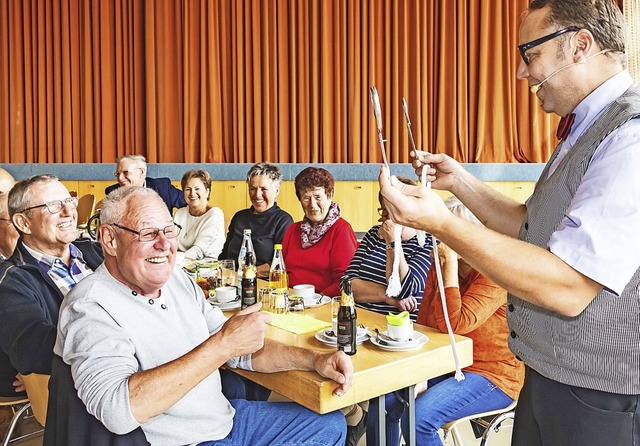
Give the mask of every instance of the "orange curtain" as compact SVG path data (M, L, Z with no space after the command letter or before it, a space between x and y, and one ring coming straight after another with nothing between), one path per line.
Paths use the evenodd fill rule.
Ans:
M518 24L529 0L426 1L422 0L181 0L10 0L0 2L0 163L74 163L113 162L117 156L129 153L143 153L150 162L229 162L377 163L382 161L368 90L374 84L380 95L386 148L390 162L409 162L409 138L400 103L403 96L408 102L415 142L420 149L444 152L463 162L546 162L555 143L554 130L558 117L545 115L523 81L516 81Z

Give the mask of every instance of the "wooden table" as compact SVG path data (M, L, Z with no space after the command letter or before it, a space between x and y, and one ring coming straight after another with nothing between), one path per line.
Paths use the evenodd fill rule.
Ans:
M417 349L405 352L391 352L382 350L368 341L357 346L357 354L351 356L354 366L354 378L352 388L341 397L331 395L336 386L334 382L311 371L291 371L271 373L261 373L237 369L233 371L320 414L326 413L380 396L380 433L381 445L385 442L384 427L384 395L400 389L410 388L410 424L414 427L414 397L413 386L419 382L454 371L455 367L448 335L421 325L414 324L415 329L428 336L429 341ZM291 345L319 351L334 351L335 347L328 346L315 339L315 332L296 334L271 326L267 332L267 337ZM373 333L374 328L386 331L386 319L384 315L359 308L357 311L358 323L363 324ZM472 363L472 340L462 336L455 336L461 366L466 367ZM306 309L304 314L330 323L330 303L319 307ZM415 444L413 437L410 433L403 433L408 444Z

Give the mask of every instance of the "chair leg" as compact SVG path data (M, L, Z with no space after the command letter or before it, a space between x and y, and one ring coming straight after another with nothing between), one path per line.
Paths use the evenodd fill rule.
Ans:
M458 426L453 426L450 430L451 436L453 440L454 446L463 446L463 442L461 434L460 434Z
M486 428L481 441L480 446L486 446L488 442L489 438L494 432L498 432L503 422L508 419L513 419L515 415L515 411L511 411L499 415L495 417L487 428Z
M12 419L2 443L2 446L7 446L9 443L14 430L19 420L26 411L31 407L30 403L26 403L15 413Z

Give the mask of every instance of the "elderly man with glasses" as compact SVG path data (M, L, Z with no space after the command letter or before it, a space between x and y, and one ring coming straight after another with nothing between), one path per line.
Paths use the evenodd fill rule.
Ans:
M119 187L132 186L136 186L147 187L157 192L163 200L172 215L175 209L185 207L187 204L184 198L184 193L174 186L173 186L170 179L165 177L157 178L146 177L147 169L146 157L140 155L125 155L117 159L117 166L114 175L119 184L111 185L105 189L105 193L108 194Z
M36 373L50 374L60 305L67 293L81 280L90 274L102 261L101 245L88 241L76 241L77 198L71 197L67 189L54 175L37 175L16 183L8 197L9 217L20 235L14 253L0 265L0 361L10 362L13 368L23 374ZM3 370L0 379L0 387L5 395L10 392L16 371L8 372Z
M265 372L295 369L314 371L337 382L333 393L339 396L351 388L353 368L350 358L342 352L320 352L285 345L265 338L270 315L260 312L261 303L247 308L228 319L206 301L199 287L180 269L174 267L180 226L174 224L157 193L145 188L131 187L117 190L104 199L101 213L100 238L106 261L96 272L72 291L61 307L55 351L70 366L78 393L89 411L114 433L125 434L141 426L150 444L232 444L255 445L288 444L344 445L346 429L344 418L338 411L320 416L294 403L276 403L235 399L229 401L222 395L219 368L224 365Z

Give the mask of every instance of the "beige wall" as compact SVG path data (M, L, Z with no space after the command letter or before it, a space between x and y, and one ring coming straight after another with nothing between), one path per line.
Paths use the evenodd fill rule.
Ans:
M355 232L365 232L377 223L378 215L376 210L379 206L378 195L379 188L376 181L337 181L335 187L334 200L339 204L342 211L342 215L352 226ZM249 207L250 203L245 181L214 181L212 185L211 204L223 210L227 224L237 211ZM293 181L283 181L278 199L279 206L291 214L296 222L301 220L303 215L302 209L295 195ZM62 181L70 191L76 191L79 197L88 193L94 194L97 204L104 196L104 189L115 182L111 181L82 181L66 180ZM533 192L534 182L487 182L487 184L520 202L524 202ZM180 182L174 180L173 184L180 189ZM444 199L449 193L438 192Z

